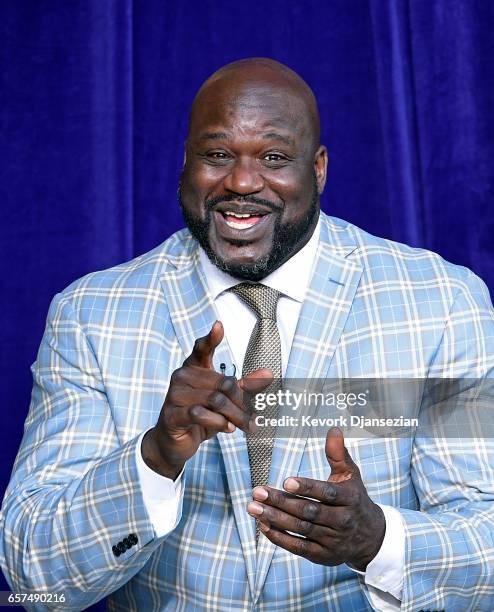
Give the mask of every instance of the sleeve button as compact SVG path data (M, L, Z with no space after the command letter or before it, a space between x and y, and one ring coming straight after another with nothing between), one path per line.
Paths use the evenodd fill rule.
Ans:
M115 557L119 557L121 553L117 546L113 545L115 546L112 546L112 551Z

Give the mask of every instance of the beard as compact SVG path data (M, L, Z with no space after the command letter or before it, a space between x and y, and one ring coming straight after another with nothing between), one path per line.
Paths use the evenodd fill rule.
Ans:
M183 204L180 180L178 192L179 202L185 222L190 232L203 249L212 263L221 270L239 279L256 282L263 279L276 269L297 252L308 240L317 222L319 211L319 199L316 176L314 172L313 181L313 189L310 205L306 213L298 222L281 222L280 207L267 200L253 196L224 195L205 202L206 213L204 219L190 213ZM221 202L228 202L231 201L258 204L270 208L277 217L274 227L272 246L268 254L251 264L240 264L220 258L212 248L209 239L209 233L212 220L212 208Z

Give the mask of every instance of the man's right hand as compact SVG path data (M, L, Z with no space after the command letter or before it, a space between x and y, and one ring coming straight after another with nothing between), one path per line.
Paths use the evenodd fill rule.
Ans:
M271 372L265 369L259 370L240 380L222 375L213 369L213 359L214 351L223 339L224 333L221 322L216 321L207 335L196 340L192 353L172 375L169 388L156 426L147 432L142 441L142 457L150 468L164 476L175 479L181 471L186 461L195 454L200 444L220 432L232 433L238 427L247 433L253 432L255 428L246 393L251 394L260 391L269 385L272 380Z

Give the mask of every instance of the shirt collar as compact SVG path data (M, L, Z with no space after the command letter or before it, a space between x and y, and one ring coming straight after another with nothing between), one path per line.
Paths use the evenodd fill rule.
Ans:
M279 268L260 281L261 283L274 289L300 303L304 301L312 270L312 266L315 259L320 233L320 216L315 229L306 245ZM203 249L199 246L199 257L209 290L215 300L222 293L242 281L224 272L215 266L209 259Z

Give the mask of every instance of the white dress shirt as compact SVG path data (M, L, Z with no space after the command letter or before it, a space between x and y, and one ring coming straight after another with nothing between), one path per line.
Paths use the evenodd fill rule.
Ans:
M366 594L372 607L380 612L397 611L400 607L404 567L405 535L403 522L399 511L393 507L381 505L386 521L386 532L381 548L364 573L360 572L368 588ZM275 289L281 293L277 309L277 322L280 335L283 375L286 369L299 315L309 283L319 241L319 222L308 243L282 266L263 279L262 283ZM235 360L236 372L241 373L244 358L252 330L256 322L256 316L244 302L228 289L242 281L223 272L211 263L204 251L200 248L200 261L209 291L224 327L225 336ZM182 474L174 481L160 475L146 465L139 450L136 458L143 498L157 537L164 536L175 528L181 516L184 482Z

